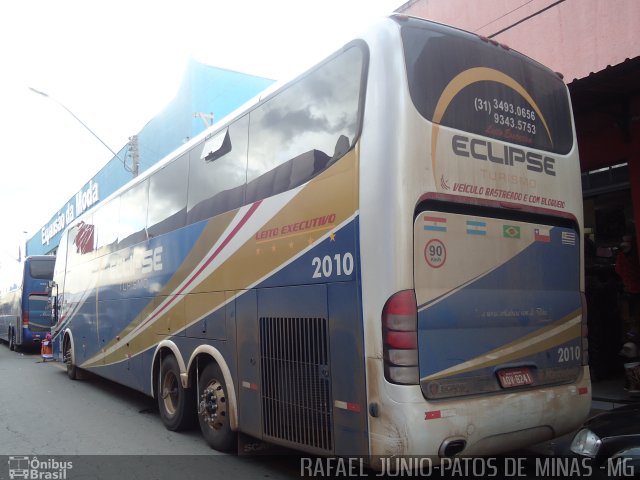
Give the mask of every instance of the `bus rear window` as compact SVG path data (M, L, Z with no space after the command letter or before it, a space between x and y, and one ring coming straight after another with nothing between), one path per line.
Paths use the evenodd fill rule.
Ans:
M402 28L402 32L409 87L412 99L419 112L428 120L441 125L528 147L561 154L569 153L573 145L570 107L566 87L560 77L542 65L521 54L481 39L476 35L440 25L419 26L411 22Z
M49 302L49 297L45 295L35 294L31 294L29 297L29 319L32 324L47 327L51 326L51 322L52 318L50 305Z
M33 278L38 279L42 279L51 280L53 277L53 273L55 261L54 256L50 259L34 259L30 261L29 266L29 275Z

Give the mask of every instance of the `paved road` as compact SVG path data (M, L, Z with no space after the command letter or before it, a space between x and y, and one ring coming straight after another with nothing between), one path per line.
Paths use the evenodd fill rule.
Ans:
M0 347L0 479L9 478L8 456L37 458L40 463L63 455L75 464L65 478L145 478L196 478L200 472L218 471L217 478L235 479L266 478L285 479L300 478L300 461L298 456L280 457L244 457L220 454L207 446L198 429L184 433L171 432L165 429L159 417L154 400L138 392L94 376L86 380L72 381L68 379L63 364L51 361L44 363L37 352L14 353L3 343Z
M335 470L349 465L307 459L299 454L284 456L241 456L220 454L207 446L197 429L184 433L169 432L162 424L154 400L138 392L94 376L80 381L70 381L62 364L51 361L44 363L37 352L10 352L6 345L0 345L0 480L9 479L9 468L20 463L15 457L37 458L39 462L69 460L74 465L64 476L39 478L159 479L190 478L245 479L296 479L315 476L344 476L345 470ZM545 456L560 453L557 448L566 443L566 439L558 439L527 450L512 453L517 457L533 454ZM366 471L364 476L377 479L375 472ZM361 470L356 466L355 476L361 476Z

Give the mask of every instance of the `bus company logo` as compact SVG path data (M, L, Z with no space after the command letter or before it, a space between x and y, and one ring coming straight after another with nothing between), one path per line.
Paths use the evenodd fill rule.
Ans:
M555 167L556 159L550 156L543 155L516 147L461 135L453 135L451 143L451 147L454 154L459 157L472 158L478 160L491 162L508 166L514 166L518 164L526 165L526 170L536 173L541 173L551 176L556 176Z
M73 465L71 461L61 461L51 458L44 460L40 460L35 456L32 458L28 456L9 456L8 461L9 479L20 479L18 478L37 480L64 480L68 478L67 471L72 469Z

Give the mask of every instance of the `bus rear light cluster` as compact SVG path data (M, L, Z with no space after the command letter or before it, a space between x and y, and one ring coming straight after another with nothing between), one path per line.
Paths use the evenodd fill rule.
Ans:
M390 382L398 384L415 385L419 384L417 321L417 304L414 290L404 290L393 295L388 299L383 309L382 320L383 348L385 369L385 378Z
M23 327L28 327L29 323L29 316L27 311L23 311L22 314L22 323Z

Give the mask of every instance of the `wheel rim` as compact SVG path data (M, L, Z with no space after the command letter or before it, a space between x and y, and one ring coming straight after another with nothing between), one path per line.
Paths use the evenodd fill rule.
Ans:
M66 348L64 352L63 360L66 365L67 369L67 371L70 371L72 367L72 348L70 343L68 343Z
M176 376L173 372L167 372L163 378L162 389L162 397L165 410L171 416L176 414L178 402L178 380Z
M200 397L199 412L206 425L213 430L219 430L224 427L226 420L227 407L226 406L226 396L223 385L217 380L213 379L203 391Z

